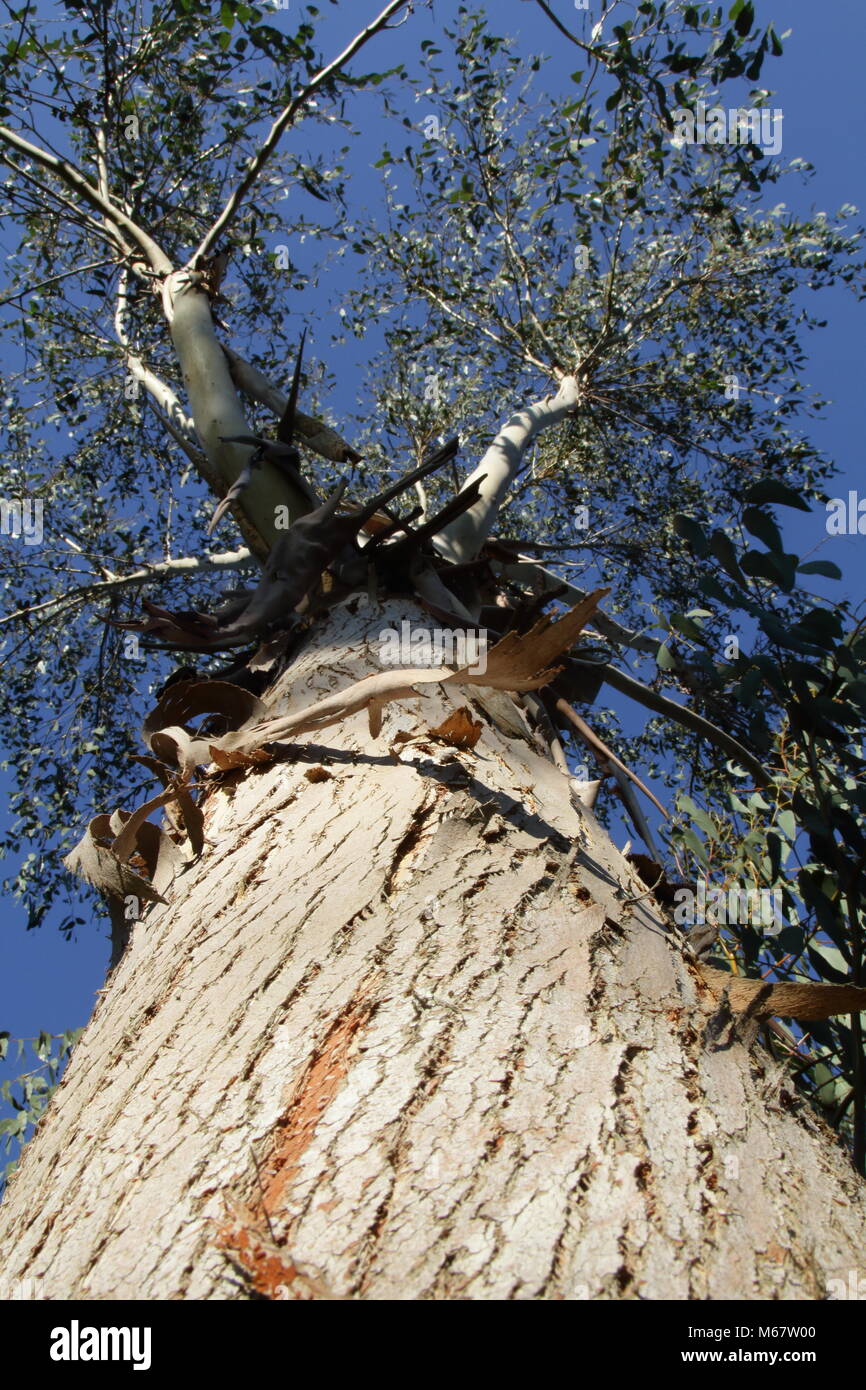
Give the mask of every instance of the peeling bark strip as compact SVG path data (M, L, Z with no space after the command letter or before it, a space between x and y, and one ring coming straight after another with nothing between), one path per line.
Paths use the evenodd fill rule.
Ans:
M865 1189L824 1124L794 1102L778 1069L759 1048L705 1046L702 1021L714 1007L709 989L645 900L636 902L633 872L589 813L571 804L568 779L524 739L506 735L463 688L431 684L405 704L387 705L376 741L363 711L293 741L290 757L213 778L204 801L205 851L173 881L170 903L149 905L74 1055L45 1122L27 1148L0 1212L0 1264L8 1281L34 1277L46 1299L369 1298L373 1299L820 1298L862 1260ZM382 629L424 617L411 603L356 600L334 611L265 699L272 719L290 720L377 668ZM473 748L442 742L434 735L467 700L483 730Z

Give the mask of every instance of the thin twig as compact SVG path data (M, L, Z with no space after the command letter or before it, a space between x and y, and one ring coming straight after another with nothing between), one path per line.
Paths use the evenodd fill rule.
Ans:
M250 160L247 172L232 192L223 209L202 240L188 264L193 270L208 256L232 221L288 126L314 93L342 68L374 35L387 26L388 20L407 4L411 4L411 0L391 0L375 20L356 36L342 53L319 71L302 90L284 109L274 123L255 156Z

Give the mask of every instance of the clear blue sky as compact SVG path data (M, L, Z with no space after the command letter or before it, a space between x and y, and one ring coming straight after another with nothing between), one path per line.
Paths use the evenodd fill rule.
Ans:
M759 22L773 20L779 33L792 28L783 58L768 65L765 78L778 92L773 104L784 109L784 158L799 155L815 164L816 176L805 186L793 176L784 191L773 190L796 213L818 208L831 212L846 202L855 204L866 221L866 172L863 154L863 132L866 127L866 86L863 76L866 5L863 0L834 0L820 5L813 0L758 0ZM7 899L0 920L0 1027L17 1036L32 1036L42 1029L53 1033L83 1025L92 1011L95 991L102 985L109 951L103 930L89 924L67 943L56 930L56 914L40 930L26 932L24 910ZM821 306L829 327L806 340L811 359L804 378L831 402L823 418L812 425L812 440L840 465L839 493L850 487L863 489L864 369L864 308L842 290L824 294ZM496 0L494 11L499 32L520 32L529 51L553 54L546 85L565 85L575 65L573 49L559 38L537 8L523 0ZM845 571L845 583L835 590L863 597L863 537L835 539L830 557ZM386 37L364 69L406 58L409 43L414 51L419 37L413 23ZM335 48L379 7L370 0L353 0L328 21L335 30ZM789 547L804 553L818 538L816 520L787 513L784 518ZM554 7L567 23L581 25L584 17L565 0L554 0ZM434 7L439 21L454 14L457 0ZM17 1075L21 1068L14 1062L0 1068L0 1078ZM380 155L379 139L370 135L369 163ZM8 789L7 777L0 774L0 790ZM426 28L430 21L420 13L417 20Z

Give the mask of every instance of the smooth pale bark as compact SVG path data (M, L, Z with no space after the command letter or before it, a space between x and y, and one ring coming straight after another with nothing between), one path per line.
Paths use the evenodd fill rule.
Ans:
M477 481L481 483L478 501L442 530L436 537L436 545L441 554L458 563L476 558L496 523L502 503L517 474L528 446L542 432L556 426L574 412L580 401L580 388L575 378L570 376L562 378L557 393L517 411L499 431L477 467L463 482L462 492Z
M382 735L373 741L363 715L301 740L304 756L226 775L206 799L206 849L139 924L0 1209L0 1266L8 1283L30 1278L38 1298L236 1299L250 1295L419 1299L818 1298L860 1265L866 1189L822 1122L797 1106L767 1055L738 1045L710 1053L702 1040L709 995L607 835L569 800L569 779L527 742L489 724L471 753L428 739L394 744L399 731L421 736L462 699L432 686L417 701L385 708ZM361 597L336 610L267 698L277 713L298 709L376 669L382 628L430 621L408 602L377 607Z
M220 479L223 496L248 464L252 451L247 445L225 444L222 439L251 433L231 377L228 360L215 333L208 295L185 278L185 272L177 272L167 279L164 297L173 342L180 365L196 433ZM252 534L244 535L260 558L266 555L280 534L276 527L277 508L286 505L293 520L309 511L309 502L299 489L270 463L264 460L256 469L244 493L243 514Z
M362 456L333 429L322 421L296 408L294 415L295 438L302 444L320 456L335 462L359 462ZM263 373L249 363L228 346L223 345L223 350L229 362L233 379L242 392L251 398L266 405L277 419L282 418L288 403L288 394L274 386Z

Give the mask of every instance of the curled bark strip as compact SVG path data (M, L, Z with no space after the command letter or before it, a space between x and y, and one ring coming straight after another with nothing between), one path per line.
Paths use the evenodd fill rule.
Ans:
M234 728L254 717L261 717L267 708L254 694L227 681L201 680L197 681L179 681L169 687L145 720L142 731L145 742L150 748L152 737L172 725L183 725L199 715L217 713L227 716Z
M141 763L154 773L166 789L172 788L180 815L180 820L187 835L194 855L200 854L203 847L203 816L201 810L194 800L186 783L178 779L169 767L158 758L144 755L132 755L132 760ZM165 807L175 825L178 824L171 815L172 802L168 801Z
M112 969L129 941L130 923L138 917L138 909L130 916L126 910L128 897L140 902L166 903L164 895L185 860L177 844L165 830L148 819L151 813L176 801L181 805L182 817L193 853L200 853L203 843L203 818L185 783L153 759L141 757L137 760L151 766L167 785L165 790L130 813L120 808L109 814L103 813L92 819L83 838L63 861L69 870L89 883L106 897L112 924ZM134 854L145 867L147 878L128 863Z
M172 880L181 860L175 844L161 828L148 820L153 811L176 802L194 854L199 854L203 846L203 817L190 792L187 781L197 763L210 761L209 742L195 737L186 726L166 721L192 718L203 713L224 715L231 729L265 712L265 706L251 693L224 681L185 681L169 686L142 728L145 741L156 757L139 756L135 759L150 769L164 783L164 790L131 812L120 810L93 818L82 840L64 860L66 867L115 901L134 895L144 901L166 902L161 892ZM127 862L137 852L151 875L151 882L135 871ZM182 768L180 779L164 765L175 761Z
M229 750L212 743L208 749L210 760L222 771L230 771L240 767L249 767L271 761L271 755L263 749L257 748L249 751Z
M222 730L211 730L207 733L197 732L189 727L188 721L202 714L217 714L225 716L229 729L236 729L251 718L261 718L267 708L254 694L229 682L212 680L179 681L169 687L144 722L142 733L146 745L164 764L179 766L185 780L193 775L196 766L212 761L211 744Z
M150 821L146 821L138 827L135 844L135 848L146 864L148 876L153 887L159 893L164 893L169 887L185 861L181 850L171 837L159 826Z
M293 715L266 720L249 728L211 741L211 750L249 755L267 743L284 740L339 722L361 710L371 710L370 724L374 737L379 732L382 708L390 701L413 698L419 693L415 687L433 683L482 686L509 691L538 689L553 679L559 670L548 665L572 646L607 589L599 589L558 619L542 617L527 634L509 633L489 651L484 674L465 668L455 671L443 666L401 669L377 672Z
M109 898L122 901L128 896L134 896L143 901L165 903L165 899L155 886L119 858L111 845L106 843L110 829L110 817L101 814L92 820L80 842L63 860L64 866Z
M115 813L123 820L123 825L110 847L112 852L119 860L126 861L139 847L139 831L147 821L149 816L153 811L162 807L169 801L173 799L175 794L173 790L168 790L144 803L131 813L119 812Z

